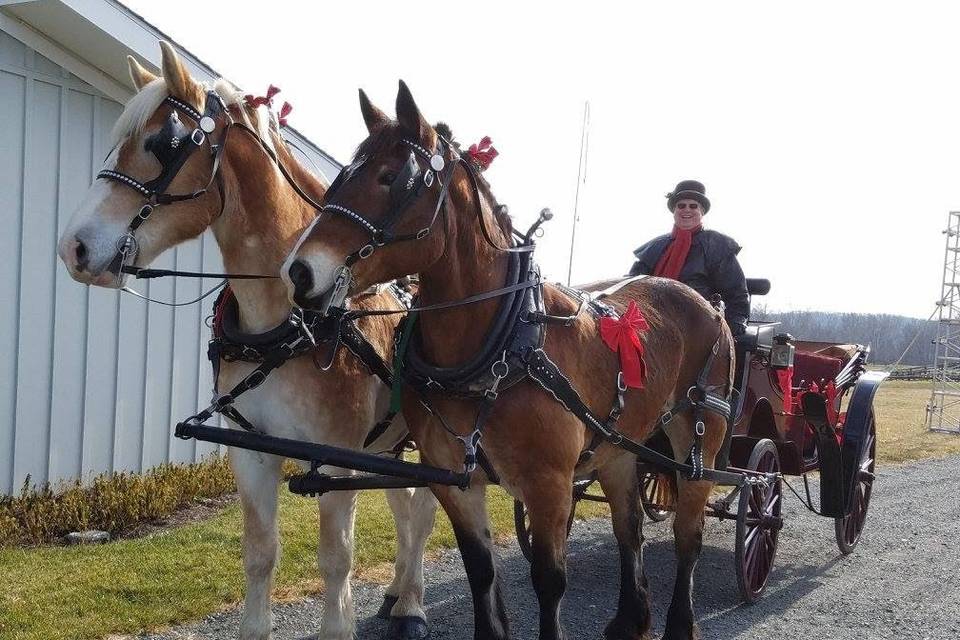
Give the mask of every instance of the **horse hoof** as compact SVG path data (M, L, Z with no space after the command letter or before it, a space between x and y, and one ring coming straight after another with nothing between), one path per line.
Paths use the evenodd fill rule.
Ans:
M423 640L429 637L430 633L427 623L424 619L415 616L391 617L391 627L392 637L398 640Z
M377 619L389 620L391 617L391 613L393 606L398 602L398 597L388 594L384 596L384 600L376 614Z

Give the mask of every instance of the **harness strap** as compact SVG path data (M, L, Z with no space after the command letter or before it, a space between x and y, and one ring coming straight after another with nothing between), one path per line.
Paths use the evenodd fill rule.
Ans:
M712 469L695 468L692 464L681 463L631 439L612 426L601 421L586 405L580 396L560 370L549 358L542 349L531 349L525 356L528 374L569 411L575 415L590 429L600 436L603 440L620 447L634 454L642 461L679 473L689 479L700 479L722 484L738 486L745 481L743 475Z

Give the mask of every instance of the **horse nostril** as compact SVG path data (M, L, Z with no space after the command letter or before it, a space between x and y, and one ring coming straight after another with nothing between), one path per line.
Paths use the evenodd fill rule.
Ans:
M313 285L313 279L311 271L307 264L301 260L296 260L291 265L288 272L296 294L304 294L310 291Z
M89 262L89 257L87 249L83 241L78 238L75 239L77 243L75 252L76 254L76 267L78 271L85 271Z

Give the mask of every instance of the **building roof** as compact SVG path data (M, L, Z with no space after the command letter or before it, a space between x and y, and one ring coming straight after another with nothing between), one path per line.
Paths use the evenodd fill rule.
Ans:
M96 87L115 100L124 103L136 92L128 73L126 55L132 55L159 74L161 55L158 43L161 39L173 43L195 77L204 81L213 81L222 76L170 37L116 0L0 0L0 26L28 44L81 79ZM336 167L341 166L335 159L295 129L287 125L283 134L299 146L306 147Z

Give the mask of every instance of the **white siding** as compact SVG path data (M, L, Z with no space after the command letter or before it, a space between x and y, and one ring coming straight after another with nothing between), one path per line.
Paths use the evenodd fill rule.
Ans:
M210 401L211 376L205 354L208 331L202 320L209 313L210 301L176 310L103 289L83 287L71 279L56 256L56 239L102 163L110 129L122 106L0 30L0 215L0 399L0 493L16 492L29 474L32 483L65 481L113 470L141 471L167 461L193 461L215 449L211 446L173 439L172 426ZM155 266L182 269L220 269L219 250L210 234L159 257ZM159 299L185 301L197 297L201 282L160 280L133 286Z

